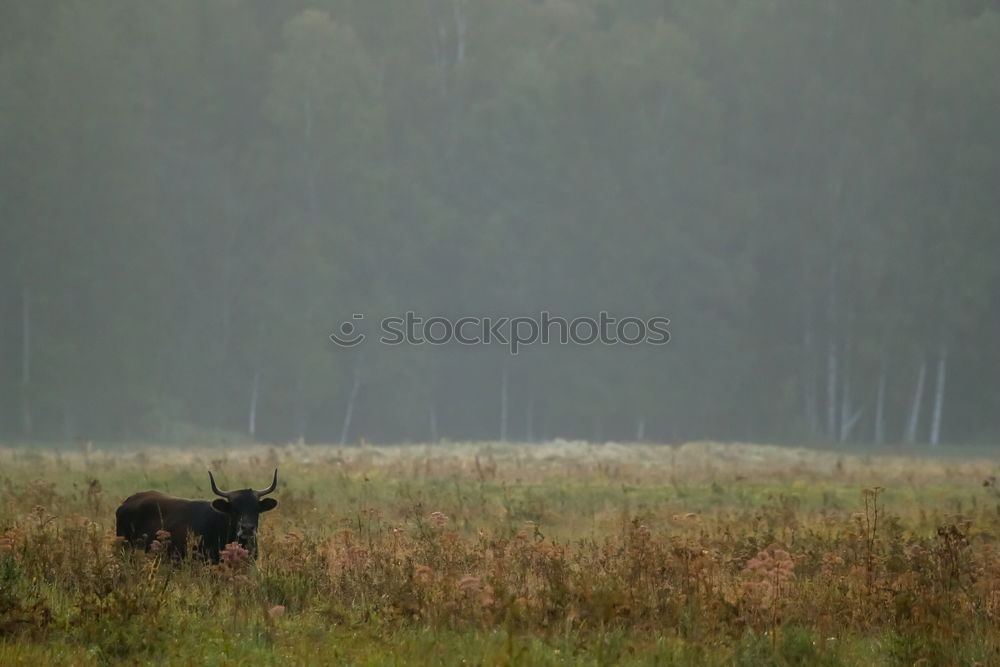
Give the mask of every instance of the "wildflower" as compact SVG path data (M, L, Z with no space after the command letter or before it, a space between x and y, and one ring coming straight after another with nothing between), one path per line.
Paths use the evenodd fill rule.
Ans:
M493 588L487 584L483 583L480 577L467 575L458 582L458 587L467 598L473 599L482 607L488 607L494 604L493 592Z
M220 557L222 562L222 566L232 569L238 569L249 562L250 555L249 551L237 543L234 542L226 545L224 549L220 552Z
M652 536L652 531L646 524L639 524L634 527L633 537L636 541L641 544L648 542Z
M769 549L759 552L757 556L748 561L743 573L751 578L762 578L781 583L794 577L794 561L789 553L773 545Z
M745 590L755 598L762 607L767 607L778 602L782 592L784 583L794 578L794 561L790 554L776 545L772 545L747 562L742 574L746 581Z
M481 582L480 578L470 575L464 577L459 581L458 586L464 593L469 594L477 592L480 588Z
M836 572L840 570L844 564L844 559L836 553L827 551L822 556L821 573L824 578L832 578Z
M414 569L414 579L421 584L430 582L433 577L434 572L433 569L425 565L416 565Z

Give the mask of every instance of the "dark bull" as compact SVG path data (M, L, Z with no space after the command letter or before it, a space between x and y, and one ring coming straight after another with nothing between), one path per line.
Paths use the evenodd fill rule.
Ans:
M147 491L134 494L125 500L116 511L116 533L130 544L150 549L159 531L169 533L169 547L171 554L182 555L187 553L189 536L194 538L193 550L213 562L219 562L221 550L228 544L236 542L248 550L254 558L257 554L257 532L260 513L272 510L277 506L277 500L263 497L275 491L277 483L277 468L270 486L260 491L249 489L223 491L218 488L213 474L209 472L213 492L220 497L212 501L198 501L172 497L157 491Z

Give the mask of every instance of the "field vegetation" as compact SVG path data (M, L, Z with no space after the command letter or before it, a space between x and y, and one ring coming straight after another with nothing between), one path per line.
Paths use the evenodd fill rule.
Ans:
M139 447L125 451L90 447L72 451L0 450L0 664L559 664L996 664L1000 657L1000 491L996 461L857 455L752 445L707 443L666 446L558 442L534 445L463 443L390 447L259 446L195 449ZM265 487L273 467L279 467L278 509L262 517L261 557L252 564L233 548L217 566L122 549L114 534L114 509L135 490L157 489L183 497L210 498L209 467L224 488Z

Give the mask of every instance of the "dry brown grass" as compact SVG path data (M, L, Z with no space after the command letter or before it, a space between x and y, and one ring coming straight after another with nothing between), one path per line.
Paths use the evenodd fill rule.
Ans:
M255 660L310 663L310 642L332 661L334 646L353 645L347 660L378 662L393 645L415 661L437 662L432 646L453 645L456 656L488 661L561 655L555 662L613 662L654 659L787 664L994 660L1000 636L1000 496L989 480L998 467L992 462L856 456L743 444L693 443L681 446L550 443L541 445L465 444L399 447L257 447L240 449L35 452L0 450L4 474L0 503L0 658L48 655L74 662L97 646L97 660L147 659L176 646L176 633L212 644L236 633L246 642L232 654ZM230 487L264 481L270 465L280 466L279 509L263 518L262 559L254 566L234 552L218 567L169 562L161 553L122 555L112 529L113 506L129 492L155 486L185 496L205 497L208 465L224 474ZM361 642L356 633L387 638Z

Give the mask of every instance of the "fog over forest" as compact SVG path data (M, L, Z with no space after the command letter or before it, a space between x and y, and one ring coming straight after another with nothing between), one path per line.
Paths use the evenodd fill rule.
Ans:
M2 0L0 18L0 437L10 442L106 441L420 442L442 439L681 441L706 438L839 446L954 446L1000 442L1000 0L281 0ZM669 344L525 344L515 356L502 344L385 345L377 341L378 320L408 313L426 317L622 317L669 318ZM337 346L328 336L353 321L369 338L354 347Z

